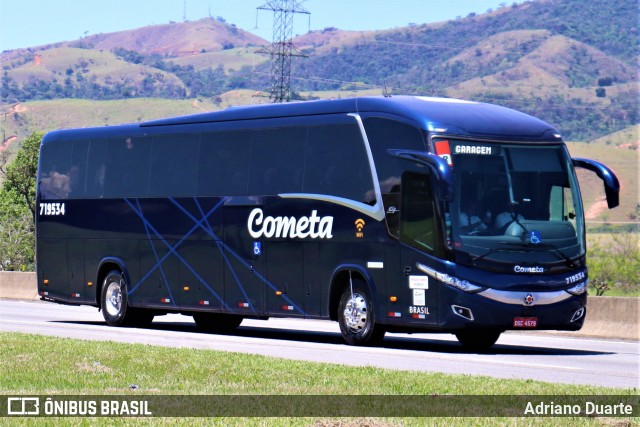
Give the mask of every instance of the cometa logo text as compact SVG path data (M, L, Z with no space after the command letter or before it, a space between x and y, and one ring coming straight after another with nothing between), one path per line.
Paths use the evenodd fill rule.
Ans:
M247 226L250 236L257 239L263 236L267 238L311 238L330 239L334 236L332 234L333 216L318 217L316 209L312 211L309 217L304 216L299 218L293 217L279 217L265 216L261 208L255 208L251 212L248 218Z

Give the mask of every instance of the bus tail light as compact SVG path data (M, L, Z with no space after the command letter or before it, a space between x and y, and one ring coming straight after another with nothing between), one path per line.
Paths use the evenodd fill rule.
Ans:
M391 296L390 298L390 302L397 302L397 297L395 296Z
M474 317L471 310L468 308L460 306L454 305L451 306L452 311L455 315L463 318L467 320L474 321Z

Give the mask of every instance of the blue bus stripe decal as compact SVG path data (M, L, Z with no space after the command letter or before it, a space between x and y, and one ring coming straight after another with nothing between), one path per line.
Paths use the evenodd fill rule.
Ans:
M175 300L170 289L169 283L167 279L163 268L162 263L159 259L155 245L151 238L148 225L146 221L143 222L149 243L153 251L156 260L156 264L160 270L162 276L164 280L165 287L166 287L169 294L170 300L172 305L176 306ZM142 213L142 207L141 207L138 199L136 199L136 204L138 208L140 213ZM128 296L132 294L133 290L128 293Z
M179 208L186 215L193 221L198 223L199 226L215 240L221 244L219 246L225 257L223 248L231 254L244 265L249 268L252 267L224 243L213 231L206 228L201 224L211 215L207 215L203 220L199 221L173 198L169 198L171 202ZM258 272L253 270L257 277L270 287L273 291L277 291L279 289ZM298 311L302 314L305 314L303 310L285 295L281 295L285 300ZM246 296L246 294L232 267L230 263L227 264L236 279L244 295Z
M199 221L195 220L196 224L172 247L145 217L141 209L139 211L128 199L124 199L134 212L138 215L145 225L145 229L148 226L168 248L169 252L162 257L128 293L130 295L134 293L142 283L157 268L161 268L161 265L168 256L172 254L176 256L217 299L224 305L226 309L233 311L224 301L193 268L188 262L178 254L176 250L188 236L192 234L197 228L202 226L200 223L210 216L222 203L222 201L212 208L207 214L203 220ZM151 245L153 245L153 241L149 240ZM138 203L137 198L135 203Z

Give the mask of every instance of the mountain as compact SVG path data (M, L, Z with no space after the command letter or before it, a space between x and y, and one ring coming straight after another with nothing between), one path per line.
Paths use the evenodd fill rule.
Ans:
M438 23L417 25L382 31L342 31L332 27L299 36L294 41L297 50L309 58L294 58L292 81L297 95L344 97L354 95L353 90L381 93L385 88L392 93L448 96L497 103L538 116L559 128L568 140L590 140L639 123L637 66L638 38L638 4L635 0L537 0L501 7L493 12ZM265 40L218 19L205 18L197 21L165 24L107 34L92 35L78 40L4 52L0 56L3 68L0 80L0 99L9 109L20 102L68 98L110 100L150 97L181 100L199 98L219 107L230 91L247 90L256 93L269 87L271 69L268 56L258 53L267 44ZM255 102L260 98L250 97L238 102Z
M233 25L226 24L223 20L207 18L201 20L178 23L173 22L167 25L155 25L142 28L106 34L91 35L79 41L73 42L68 45L90 49L111 51L118 48L134 51L144 55L157 54L167 57L180 57L193 55L210 51L218 51L235 47L262 46L268 44L266 40L240 29Z
M305 63L299 63L294 69L296 75L311 75L301 87L306 90L345 89L356 87L388 87L394 93L409 93L450 96L499 103L541 117L563 130L565 137L576 139L590 139L639 122L637 74L638 30L638 3L634 0L538 0L504 7L490 13L453 20L444 23L419 25L362 35L347 42L325 45Z

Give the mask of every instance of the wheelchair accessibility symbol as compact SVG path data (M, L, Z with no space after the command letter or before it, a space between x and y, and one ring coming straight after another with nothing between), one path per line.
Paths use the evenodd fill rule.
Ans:
M538 244L542 243L541 233L538 231L532 230L534 231L530 231L530 242L533 244Z
M254 255L261 255L261 243L259 242L254 242L253 245L253 251Z

